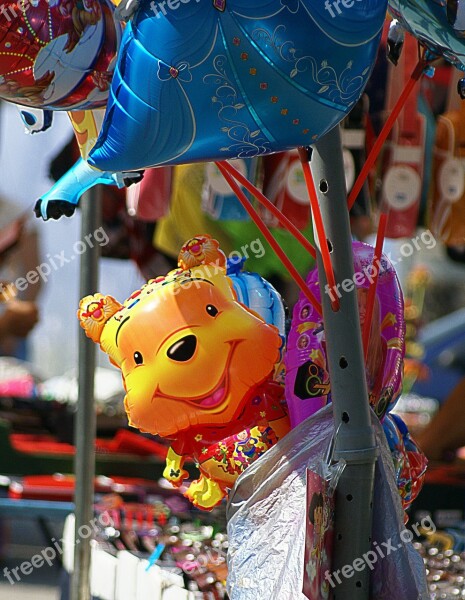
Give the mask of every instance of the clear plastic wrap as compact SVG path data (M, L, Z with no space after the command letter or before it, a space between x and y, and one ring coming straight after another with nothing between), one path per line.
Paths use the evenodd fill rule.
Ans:
M231 493L228 505L229 567L228 588L231 600L305 600L302 590L305 538L306 488L306 468L321 474L334 431L332 407L328 406L315 413L293 430L241 475ZM379 450L376 468L373 531L373 545L391 542L393 548L385 558L376 561L371 576L370 600L429 600L425 571L422 559L404 533L404 515L396 483L392 458L384 433L377 417L372 412L372 422Z

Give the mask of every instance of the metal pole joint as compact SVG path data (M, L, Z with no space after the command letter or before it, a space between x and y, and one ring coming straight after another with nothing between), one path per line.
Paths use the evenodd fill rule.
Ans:
M374 446L374 447L355 450L335 450L334 454L334 458L336 461L340 460L344 460L348 464L369 464L374 463L376 459L379 455L379 450L378 446Z

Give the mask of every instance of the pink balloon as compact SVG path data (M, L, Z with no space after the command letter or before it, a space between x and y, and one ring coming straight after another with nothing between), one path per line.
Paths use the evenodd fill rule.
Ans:
M379 275L371 331L367 363L365 367L370 404L380 419L394 406L401 392L403 373L403 360L405 352L405 329L403 296L395 269L384 254L378 265L373 265L373 247L360 242L353 242L355 275L353 282L345 284L346 289L355 284L358 291L359 313L363 325L368 290L374 274L374 269L379 269ZM321 318L302 293L294 308L291 328L288 338L285 360L286 370L286 397L289 408L292 426L294 427L331 401L330 377L328 372L324 326ZM317 268L308 274L307 284L316 297L320 298ZM329 292L335 296L346 293L340 288Z

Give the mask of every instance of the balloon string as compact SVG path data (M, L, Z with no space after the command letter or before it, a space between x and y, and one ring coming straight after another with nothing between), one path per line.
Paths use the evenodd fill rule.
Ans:
M348 197L348 208L351 209L365 182L369 173L376 161L383 146L408 98L424 71L429 62L421 56L410 78L390 114L369 154L361 171Z
M376 292L379 274L381 267L380 263L385 236L388 217L388 213L382 213L380 216L377 235L372 264L372 278L368 292L367 298L365 318L362 335L365 363L368 355L368 346L370 334L376 296Z
M271 234L233 177L220 161L217 166L228 184L236 195L242 205L263 235L280 260L289 272L293 279L320 316L322 315L321 305L309 289L306 283L280 246Z
M317 194L313 177L308 160L308 151L304 148L299 148L299 153L311 205L313 221L316 229L317 239L320 251L328 285L331 290L336 290L336 284L334 272L329 251L326 234L319 204ZM333 311L338 311L340 307L339 297L337 295L333 300L331 296L331 304Z
M216 166L222 165L228 172L232 176L269 211L275 216L280 223L309 253L315 260L316 257L316 252L313 246L305 237L301 232L254 184L253 184L237 169L231 164L226 161L222 161L221 163L216 162Z

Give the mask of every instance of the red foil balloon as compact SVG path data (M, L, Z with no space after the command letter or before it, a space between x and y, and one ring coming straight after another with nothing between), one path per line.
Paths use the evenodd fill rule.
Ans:
M61 110L98 108L106 104L121 33L120 27L113 18L113 6L104 0L6 0L0 8L0 98L30 107Z

